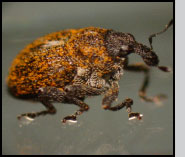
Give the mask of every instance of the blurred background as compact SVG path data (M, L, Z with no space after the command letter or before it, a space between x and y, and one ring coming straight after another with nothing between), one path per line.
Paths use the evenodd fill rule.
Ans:
M7 88L5 80L8 74L8 70L12 61L22 48L34 40L39 37L49 33L71 28L81 28L89 26L108 28L123 32L128 32L134 35L137 41L149 46L148 39L150 34L161 31L173 16L173 3L168 2L148 3L145 2L139 3L134 2L110 3L77 3L73 2L65 3L28 3L18 2L14 3L4 2L2 6L2 99L2 154L78 154L82 155L89 154L99 154L103 155L114 154L139 154L137 155L148 154L156 155L165 154L173 154L173 73L165 73L155 68L151 68L151 81L147 93L152 96L162 93L169 97L161 104L142 102L138 96L138 91L144 78L143 73L137 73L125 72L120 82L120 91L118 103L127 97L134 99L133 111L141 112L144 116L141 121L136 120L128 121L128 115L124 109L116 112L106 111L101 108L102 96L92 97L84 100L90 106L90 110L79 117L78 122L72 125L68 124L65 125L60 122L64 117L73 113L79 108L75 105L56 103L54 104L57 109L57 114L53 116L42 116L31 122L25 121L17 121L16 116L21 113L44 110L42 103L28 101L14 98L7 92ZM153 39L153 43L154 51L158 54L160 61L160 65L164 65L173 68L173 30L171 27L167 32ZM130 56L130 63L138 62L143 60L138 56L134 54Z

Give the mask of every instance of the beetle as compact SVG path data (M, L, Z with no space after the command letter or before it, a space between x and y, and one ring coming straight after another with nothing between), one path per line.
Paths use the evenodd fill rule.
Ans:
M125 70L144 73L145 77L143 84L139 92L139 96L144 100L148 102L155 102L164 96L159 95L154 97L147 97L146 92L149 80L149 73L150 67L157 67L163 71L168 72L169 68L158 65L159 61L158 57L153 50L152 43L152 38L164 32L174 23L172 19L165 27L165 29L158 33L152 34L149 38L150 47L149 47L137 42L132 34L119 32L109 29L90 27L79 29L68 29L46 35L37 39L23 49L16 57L13 62L8 75L7 82L9 90L14 96L22 98L24 97L39 100L46 108L46 110L38 112L20 114L17 118L27 117L33 119L41 115L51 114L55 114L56 110L52 103L53 102L71 103L80 107L74 114L65 117L62 121L64 123L68 121L77 122L77 116L88 110L89 106L84 101L87 96L105 95L102 101L102 108L106 110L116 111L125 107L128 113L129 119L140 119L143 115L137 112L132 112L131 107L133 105L133 101L131 98L127 98L123 101L115 106L111 106L118 96L119 90L119 81ZM142 57L144 63L128 64L128 55L134 53Z

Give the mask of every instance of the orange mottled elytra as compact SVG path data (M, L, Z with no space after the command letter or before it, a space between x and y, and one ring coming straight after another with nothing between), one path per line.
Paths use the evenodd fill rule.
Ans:
M106 34L108 30L99 28L91 27L80 29L71 29L53 33L47 35L39 38L24 48L17 56L13 62L10 71L8 78L8 86L13 92L16 96L28 94L37 94L39 87L54 86L60 88L64 88L65 85L70 84L76 74L77 67L88 68L90 67L97 68L99 72L99 75L104 75L104 73L108 73L110 71L108 69L106 70L105 66L109 65L109 66L113 65L112 58L109 56L105 46L104 39Z

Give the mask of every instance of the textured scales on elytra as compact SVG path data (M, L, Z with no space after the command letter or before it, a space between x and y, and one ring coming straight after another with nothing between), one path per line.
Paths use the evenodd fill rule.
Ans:
M55 114L56 110L52 103L52 102L73 103L81 108L73 114L65 117L62 121L64 123L67 121L76 121L78 116L89 109L89 107L84 101L85 98L89 96L104 95L102 102L102 108L107 110L116 111L124 107L126 108L130 120L135 118L140 119L143 115L137 112L132 112L131 107L134 101L130 98L127 98L122 102L114 106L110 105L117 99L119 92L119 81L125 70L144 73L145 79L138 95L144 100L150 102L160 101L163 96L159 95L154 97L150 97L146 96L146 90L149 80L149 66L155 66L164 71L169 71L167 67L162 66L158 66L159 60L152 48L152 38L166 31L173 24L172 19L164 30L158 33L152 34L149 38L151 48L139 43L135 40L134 36L129 33L125 33L119 32L109 29L90 27L79 29L69 29L49 34L39 38L28 45L17 55L12 64L7 81L10 92L17 97L23 97L35 99L41 102L47 109L39 112L20 114L17 119L21 119L23 117L34 118L41 115L51 114ZM143 59L144 63L128 64L128 55L134 53L140 55Z

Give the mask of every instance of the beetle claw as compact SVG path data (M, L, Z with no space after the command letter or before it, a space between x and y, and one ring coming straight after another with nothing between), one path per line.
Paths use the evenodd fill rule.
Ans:
M65 117L62 121L62 123L71 122L72 123L76 123L77 121L77 119L75 115L73 115Z
M23 117L26 118L26 119L31 121L34 120L35 116L36 118L36 114L34 113L25 113L27 114L22 114L18 116L17 117L18 120L21 120Z
M134 113L132 112L130 113L129 114L129 120L132 120L138 118L136 119L141 120L143 116L143 114L138 113Z

